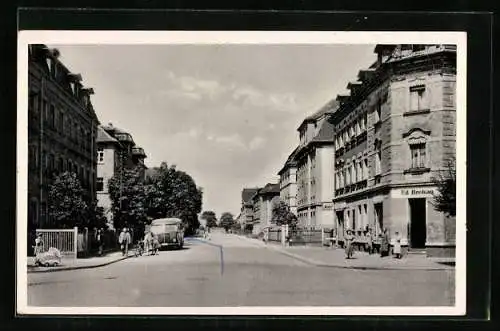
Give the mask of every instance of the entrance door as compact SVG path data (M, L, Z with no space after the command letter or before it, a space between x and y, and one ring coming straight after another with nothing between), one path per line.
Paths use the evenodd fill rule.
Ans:
M375 217L375 227L376 235L382 233L383 229L383 207L382 203L376 203L375 205L374 203Z
M419 198L417 199L409 199L410 213L410 219L409 234L410 244L409 242L411 248L425 248L426 240L426 198Z
M336 235L338 239L343 238L344 228L344 211L338 211L336 212L337 224L337 233Z

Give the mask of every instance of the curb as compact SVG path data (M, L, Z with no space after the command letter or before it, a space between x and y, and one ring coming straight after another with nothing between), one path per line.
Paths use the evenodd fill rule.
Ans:
M286 251L279 247L275 247L268 245L263 246L268 249L273 250L279 253L284 255L298 260L311 265L319 267L336 268L343 269L366 270L415 270L434 271L451 270L455 270L455 268L435 267L401 267L383 266L379 267L361 266L352 266L344 265L332 264L321 262L295 254ZM240 237L248 240L255 240L250 238L244 237Z
M90 269L109 265L126 259L131 257L132 256L129 256L125 257L121 257L118 259L110 261L103 263L88 265L77 266L69 267L54 267L42 270L30 270L28 269L27 273L42 273L53 272L66 271L84 269Z

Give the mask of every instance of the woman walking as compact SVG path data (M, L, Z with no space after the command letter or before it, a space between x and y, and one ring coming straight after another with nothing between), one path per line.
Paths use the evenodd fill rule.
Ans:
M387 229L384 229L383 232L382 239L381 237L381 242L380 253L381 257L384 257L389 255L389 246L390 240L389 235Z
M351 230L347 230L346 236L344 237L345 243L345 247L346 259L350 259L352 257L353 251L353 245L354 237Z

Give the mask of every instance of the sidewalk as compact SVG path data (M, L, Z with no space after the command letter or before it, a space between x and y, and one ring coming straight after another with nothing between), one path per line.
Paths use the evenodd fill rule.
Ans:
M375 254L369 255L368 253L355 251L352 259L345 259L345 249L324 247L282 247L280 244L272 242L267 245L260 240L250 238L243 236L239 236L243 239L258 242L264 247L309 264L322 267L330 267L368 270L372 269L377 270L455 270L455 258L429 258L423 255L407 255L400 259L389 257L382 258L379 254Z
M51 272L82 269L90 268L94 268L104 266L120 261L132 256L132 252L129 251L128 256L122 256L122 252L114 252L100 257L80 258L76 259L67 257L63 257L60 265L56 267L44 267L34 266L33 262L35 258L31 257L27 257L28 269L28 273Z

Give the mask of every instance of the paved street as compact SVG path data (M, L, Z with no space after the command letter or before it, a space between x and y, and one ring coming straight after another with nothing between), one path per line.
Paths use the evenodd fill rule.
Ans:
M130 307L137 306L305 306L391 306L452 305L454 301L454 270L357 270L315 267L263 247L259 243L233 235L213 233L210 244L195 240L187 241L184 250L161 251L160 255L131 258L100 268L28 274L28 305L33 306L114 306Z

